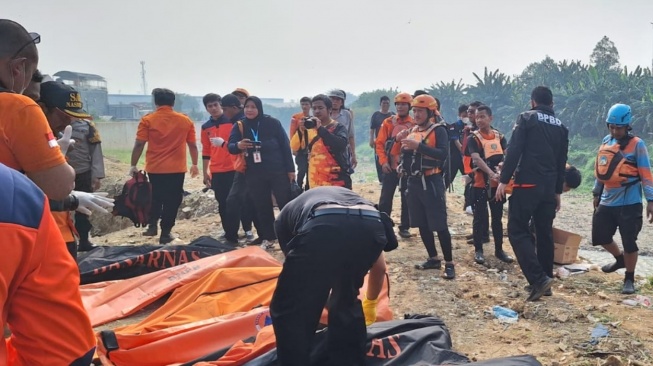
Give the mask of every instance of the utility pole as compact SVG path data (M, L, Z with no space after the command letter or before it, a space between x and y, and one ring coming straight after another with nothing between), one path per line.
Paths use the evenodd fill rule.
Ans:
M142 81L143 95L147 95L148 94L148 90L146 78L145 63L145 61L140 61L141 67L141 75Z
M653 54L652 54L651 69L652 75L653 73ZM651 22L650 23L653 27L653 22Z

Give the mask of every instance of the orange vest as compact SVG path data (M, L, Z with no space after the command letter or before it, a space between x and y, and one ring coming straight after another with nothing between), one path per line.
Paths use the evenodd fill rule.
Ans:
M494 138L490 139L486 139L481 132L479 130L471 132L475 137L478 144L482 151L482 158L487 162L491 158L499 155L503 156L504 152L500 142L503 137L498 131L494 130L492 131ZM475 173L474 187L481 188L486 187L486 180L485 173L478 168ZM490 187L496 187L497 183L493 181L490 181Z
M440 125L434 124L424 131L420 131L417 126L412 127L406 139L417 140L435 149L437 141L435 132L435 129ZM424 176L428 176L442 172L441 165L441 161L432 157L427 156L423 154L419 154L421 161L422 173Z
M639 177L639 173L636 164L627 160L622 152L618 143L612 145L602 144L599 149L595 163L595 176L599 181L603 183L606 188L614 188L622 186L628 178ZM623 151L627 153L633 152L640 138L634 137L630 139Z

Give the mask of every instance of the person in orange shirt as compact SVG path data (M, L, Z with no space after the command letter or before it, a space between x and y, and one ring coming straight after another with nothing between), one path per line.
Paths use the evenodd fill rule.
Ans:
M414 127L414 122L412 118L409 114L413 97L408 93L398 93L394 99L395 107L398 115L389 117L383 121L375 142L376 155L383 171L382 186L379 201L379 210L390 215L392 210L394 194L398 185L400 189L401 203L401 218L399 228L399 235L403 238L409 238L411 235L409 231L409 213L405 197L406 183L405 177L400 177L397 171L401 153L400 145L395 143L396 135L402 131Z
M504 200L496 201L495 196L499 175L496 171L497 166L503 161L507 143L505 137L498 131L491 127L492 117L492 111L490 107L483 105L476 108L475 120L478 130L472 132L468 138L467 147L475 167L474 180L472 184L473 210L473 240L475 248L475 261L479 264L485 264L483 249L485 223L488 219L488 203L490 208L492 231L494 237L495 255L498 259L506 263L511 263L515 260L503 251L503 227L502 220Z
M298 133L294 135L291 141L291 149L297 149L301 146L300 135L307 142L308 158L308 186L312 188L323 186L339 186L351 189L352 183L348 167L349 162L347 154L348 134L345 126L332 119L329 112L332 106L331 101L326 95L320 94L311 99L314 117L306 120L300 119Z
M68 165L41 109L32 99L21 94L27 89L38 64L38 52L35 44L40 42L40 36L35 33L28 33L20 24L3 18L0 22L0 108L2 115L0 122L0 162L14 169L24 172L50 199L63 200L69 195L74 186L75 173L73 168Z
M304 179L306 176L308 169L308 152L307 147L309 143L306 130L297 135L300 143L298 148L292 150L298 170L297 175L297 183L300 187L304 187ZM311 102L311 98L305 96L300 99L300 103L302 111L293 115L290 122L289 135L290 139L292 140L298 130L299 123L304 119L310 117ZM308 190L308 179L305 186Z
M156 111L145 116L141 120L138 127L135 144L132 152L131 161L130 176L138 172L137 164L147 143L145 170L148 174L152 185L152 206L149 226L143 235L148 236L154 236L158 234L157 225L161 218L161 235L158 243L167 244L174 240L171 234L171 230L175 223L176 215L183 198L183 187L185 174L187 170L186 145L190 152L192 163L190 171L192 179L200 174L197 166L198 152L194 123L186 115L173 111L175 95L173 91L163 88L155 88L152 93L156 107Z
M95 350L95 337L87 314L83 306L79 290L79 273L76 264L67 252L61 235L51 215L47 198L37 186L17 171L0 164L0 202L4 203L0 214L0 234L2 246L0 260L0 303L2 307L2 330L7 326L12 334L6 341L0 341L0 365L66 365L85 366L90 364Z
M203 97L203 102L207 111L211 116L209 120L202 125L201 138L204 181L207 188L211 188L214 192L222 225L225 232L221 239L227 239L225 225L228 221L227 199L230 191L233 185L236 173L234 163L234 158L228 151L226 142L232 129L233 123L223 112L221 105L222 99L218 94L210 93ZM243 225L246 235L246 240L251 241L255 239L251 229L251 221L249 227L243 220ZM236 239L232 244L238 244Z

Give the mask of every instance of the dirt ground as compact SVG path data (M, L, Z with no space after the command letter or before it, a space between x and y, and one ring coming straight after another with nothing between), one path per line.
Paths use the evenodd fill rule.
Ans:
M487 266L478 265L473 260L473 247L466 243L464 236L471 233L471 218L462 211L461 189L448 195L449 219L453 240L457 277L453 282L442 279L439 271L414 269L414 265L425 260L426 252L414 228L412 238L401 240L399 249L387 254L388 268L391 281L391 306L397 319L407 314L430 314L440 316L449 327L455 350L467 354L473 361L526 353L534 355L545 365L653 365L653 307L623 305L622 300L635 298L619 294L622 276L617 274L607 275L593 268L590 272L556 280L553 289L554 295L533 303L526 303L525 281L517 264L504 264L492 256L492 244L486 244ZM181 212L173 232L182 244L202 235L218 236L222 233L212 192L201 193L202 185L200 179L188 179L185 188L189 193L183 205L192 208L188 213ZM134 228L128 220L113 218L108 215L95 215L93 222L105 232L113 232L94 238L96 245L112 245L156 243L156 238L141 237L141 229ZM586 196L572 194L566 197L555 224L560 228L588 236L591 219L591 206ZM105 189L114 193L126 179L127 165L110 159L106 162L108 175L104 185ZM494 304L507 307L519 312L519 321L513 324L501 324L491 315ZM372 201L378 201L379 183L358 183L355 179L354 190ZM590 333L597 324L604 324L610 332L608 337L599 339L596 344L590 343ZM638 278L639 294L653 297L653 290L646 279ZM640 241L650 246L651 228L646 228L640 236ZM503 248L512 254L507 238ZM281 251L275 250L273 254L281 260ZM393 218L398 221L398 210L394 211ZM394 207L400 208L397 195Z

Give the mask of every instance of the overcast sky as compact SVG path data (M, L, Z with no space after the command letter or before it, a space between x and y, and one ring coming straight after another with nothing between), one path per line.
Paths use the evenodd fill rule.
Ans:
M153 0L72 1L68 0L2 0L0 17L12 19L43 36L40 46L40 69L49 74L65 70L98 74L106 78L110 93L142 93L139 61L146 61L148 88L163 87L195 95L216 92L223 95L240 86L259 96L294 99L336 88L358 93L379 88L396 87L407 92L451 79L473 82L472 72L482 73L485 66L493 70L498 68L509 75L518 74L530 63L542 60L547 54L556 60L577 59L587 63L595 45L605 34L617 45L622 65L650 67L653 54L653 0L538 0L426 0L389 1L385 0L314 1L298 0L185 1Z

